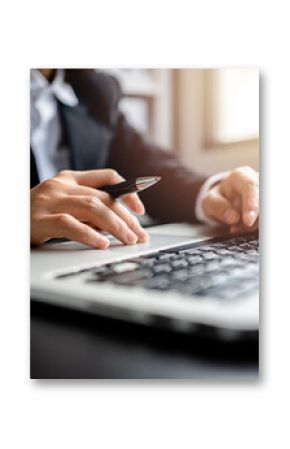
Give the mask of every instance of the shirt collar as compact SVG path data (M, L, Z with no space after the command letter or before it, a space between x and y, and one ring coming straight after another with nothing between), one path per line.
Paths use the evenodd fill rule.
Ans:
M65 80L65 73L63 69L57 69L55 76L52 82L53 83L49 83L45 77L36 69L31 69L30 76L30 88L31 96L32 100L36 101L40 97L42 93L53 93L56 98L64 104L71 107L76 106L79 102L77 97L73 89Z

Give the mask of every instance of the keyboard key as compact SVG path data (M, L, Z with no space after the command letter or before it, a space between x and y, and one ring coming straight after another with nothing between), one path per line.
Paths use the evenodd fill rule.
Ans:
M172 267L168 264L160 264L152 267L152 270L154 274L165 273L170 273L168 272L172 271Z
M235 259L249 261L254 261L258 260L258 255L254 256L256 255L250 255L242 253L241 253L234 255Z
M164 290L169 289L169 287L172 283L172 281L167 277L169 276L159 276L145 281L144 283L144 287L149 289Z
M227 249L230 251L237 251L239 252L244 250L240 247L236 245L231 245L230 247L229 245Z
M181 270L183 269L176 271L172 272L171 279L175 281L177 280L181 281L185 281L191 278L192 276L192 274L187 270L185 269Z
M204 264L196 264L196 265L189 267L187 270L191 277L193 277L198 276L204 273L205 273L206 269L206 265Z
M212 246L214 249L215 250L217 248L227 248L228 246L228 244L224 243L216 243Z
M121 262L114 264L111 265L111 270L116 273L120 273L130 271L132 271L140 267L139 266L137 263L131 262L127 261L129 262Z
M137 263L140 265L149 266L153 266L157 261L157 259L152 257L148 258L142 257L137 257L129 260L132 262Z
M221 266L219 261L211 261L205 265L205 272L209 273L207 272L217 271L221 269Z
M210 246L206 245L208 246L203 246L199 248L200 251L205 252L214 251L215 247L214 246Z
M187 249L179 251L178 250L178 254L183 255L181 254L195 255L199 255L203 253L204 252L200 249L196 248L191 248L193 249Z
M242 243L241 242L240 247L246 249L250 249L253 247L248 243Z
M107 281L122 285L130 285L136 283L136 281L140 281L152 277L152 275L151 271L147 270L142 270L132 271L130 272L118 274L111 276L106 279Z
M230 257L225 257L227 258L223 258L220 262L221 266L224 267L236 266L238 261L236 260L234 259L236 258Z
M203 258L201 256L197 255L189 255L191 256L187 257L187 260L190 265L195 265L195 264L203 262Z
M174 258L174 254L172 253L163 253L158 256L158 260L168 260Z
M188 262L184 259L179 259L181 260L175 260L171 262L171 267L174 269L179 268L183 268L188 266Z
M219 249L215 250L215 253L219 255L226 255L231 254L229 250L230 249L221 248L223 249Z
M257 255L257 257L259 253L257 249L248 249L244 252L246 252L246 254L251 255Z
M212 281L210 277L201 277L203 278L195 279L194 282L181 283L179 289L182 293L191 295L212 286Z
M204 253L202 257L206 260L215 260L220 259L219 255L218 255L214 253Z

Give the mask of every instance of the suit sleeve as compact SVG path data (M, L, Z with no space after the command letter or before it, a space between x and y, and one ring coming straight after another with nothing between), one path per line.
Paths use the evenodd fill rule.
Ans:
M195 205L197 196L201 187L205 180L205 177L196 174L184 167L180 161L169 152L164 150L145 141L141 135L129 125L123 114L119 114L115 127L114 136L111 144L109 158L107 162L107 166L116 169L125 179L141 176L161 176L161 181L155 186L144 191L140 195L145 205L147 213L153 218L161 222L166 222L187 221L192 223L198 221L195 212Z

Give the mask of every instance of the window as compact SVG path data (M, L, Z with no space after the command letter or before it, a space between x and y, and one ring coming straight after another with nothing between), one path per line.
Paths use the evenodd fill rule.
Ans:
M205 73L205 115L206 131L205 129L206 146L211 147L219 145L226 145L238 142L245 142L258 139L259 135L259 72L255 69L222 69L218 70L206 70Z
M220 69L183 69L174 71L176 88L175 103L175 145L182 160L191 168L209 174L243 165L249 165L258 170L259 165L259 73L257 69L242 69L224 68Z

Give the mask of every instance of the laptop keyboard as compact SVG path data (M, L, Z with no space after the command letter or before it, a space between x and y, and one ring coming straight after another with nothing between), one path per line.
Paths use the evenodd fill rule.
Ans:
M155 252L151 254L104 265L90 269L90 277L87 282L96 283L109 282L117 285L129 287L141 287L152 291L175 291L188 296L194 295L201 298L209 296L224 300L242 297L257 290L259 285L259 248L258 233L234 237L230 237L223 239L214 239Z

